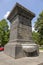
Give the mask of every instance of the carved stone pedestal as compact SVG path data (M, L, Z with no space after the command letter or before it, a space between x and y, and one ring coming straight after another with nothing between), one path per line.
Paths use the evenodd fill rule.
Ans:
M14 58L18 58L28 56L34 55L32 56L37 55L39 54L38 45L34 43L33 39L32 38L32 28L31 21L33 18L34 16L35 18L35 14L30 11L24 7L17 3L16 4L15 6L8 17L8 20L11 22L10 35L9 43L5 45L5 51L4 52L8 55Z

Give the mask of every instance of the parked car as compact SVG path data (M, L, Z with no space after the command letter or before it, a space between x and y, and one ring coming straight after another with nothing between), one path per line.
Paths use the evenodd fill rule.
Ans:
M3 51L4 49L4 47L0 47L0 51Z

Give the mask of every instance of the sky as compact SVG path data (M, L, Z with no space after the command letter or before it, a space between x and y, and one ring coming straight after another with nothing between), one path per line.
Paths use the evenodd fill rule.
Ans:
M35 13L36 17L35 15L35 18L33 18L32 23L32 30L34 30L34 22L36 21L39 14L43 9L43 0L0 0L0 19L1 21L4 17L6 19L13 7L15 6L16 2L20 3L22 5L34 13ZM9 21L8 24L10 25Z

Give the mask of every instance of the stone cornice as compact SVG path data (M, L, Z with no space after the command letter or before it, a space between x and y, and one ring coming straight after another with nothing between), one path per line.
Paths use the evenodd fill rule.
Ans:
M31 12L31 11L17 3L16 4L15 6L14 6L7 19L10 20L17 15L21 15L28 18L29 16L31 19L36 16L35 15L35 14Z

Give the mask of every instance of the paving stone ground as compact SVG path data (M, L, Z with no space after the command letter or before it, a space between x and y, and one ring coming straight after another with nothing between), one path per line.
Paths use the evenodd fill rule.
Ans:
M17 59L11 58L13 57L8 56L5 54L3 53L5 52L0 52L0 65L39 65L37 64L43 63L43 52L41 50L40 53L38 57L26 57ZM42 65L43 65L43 64L42 64Z

